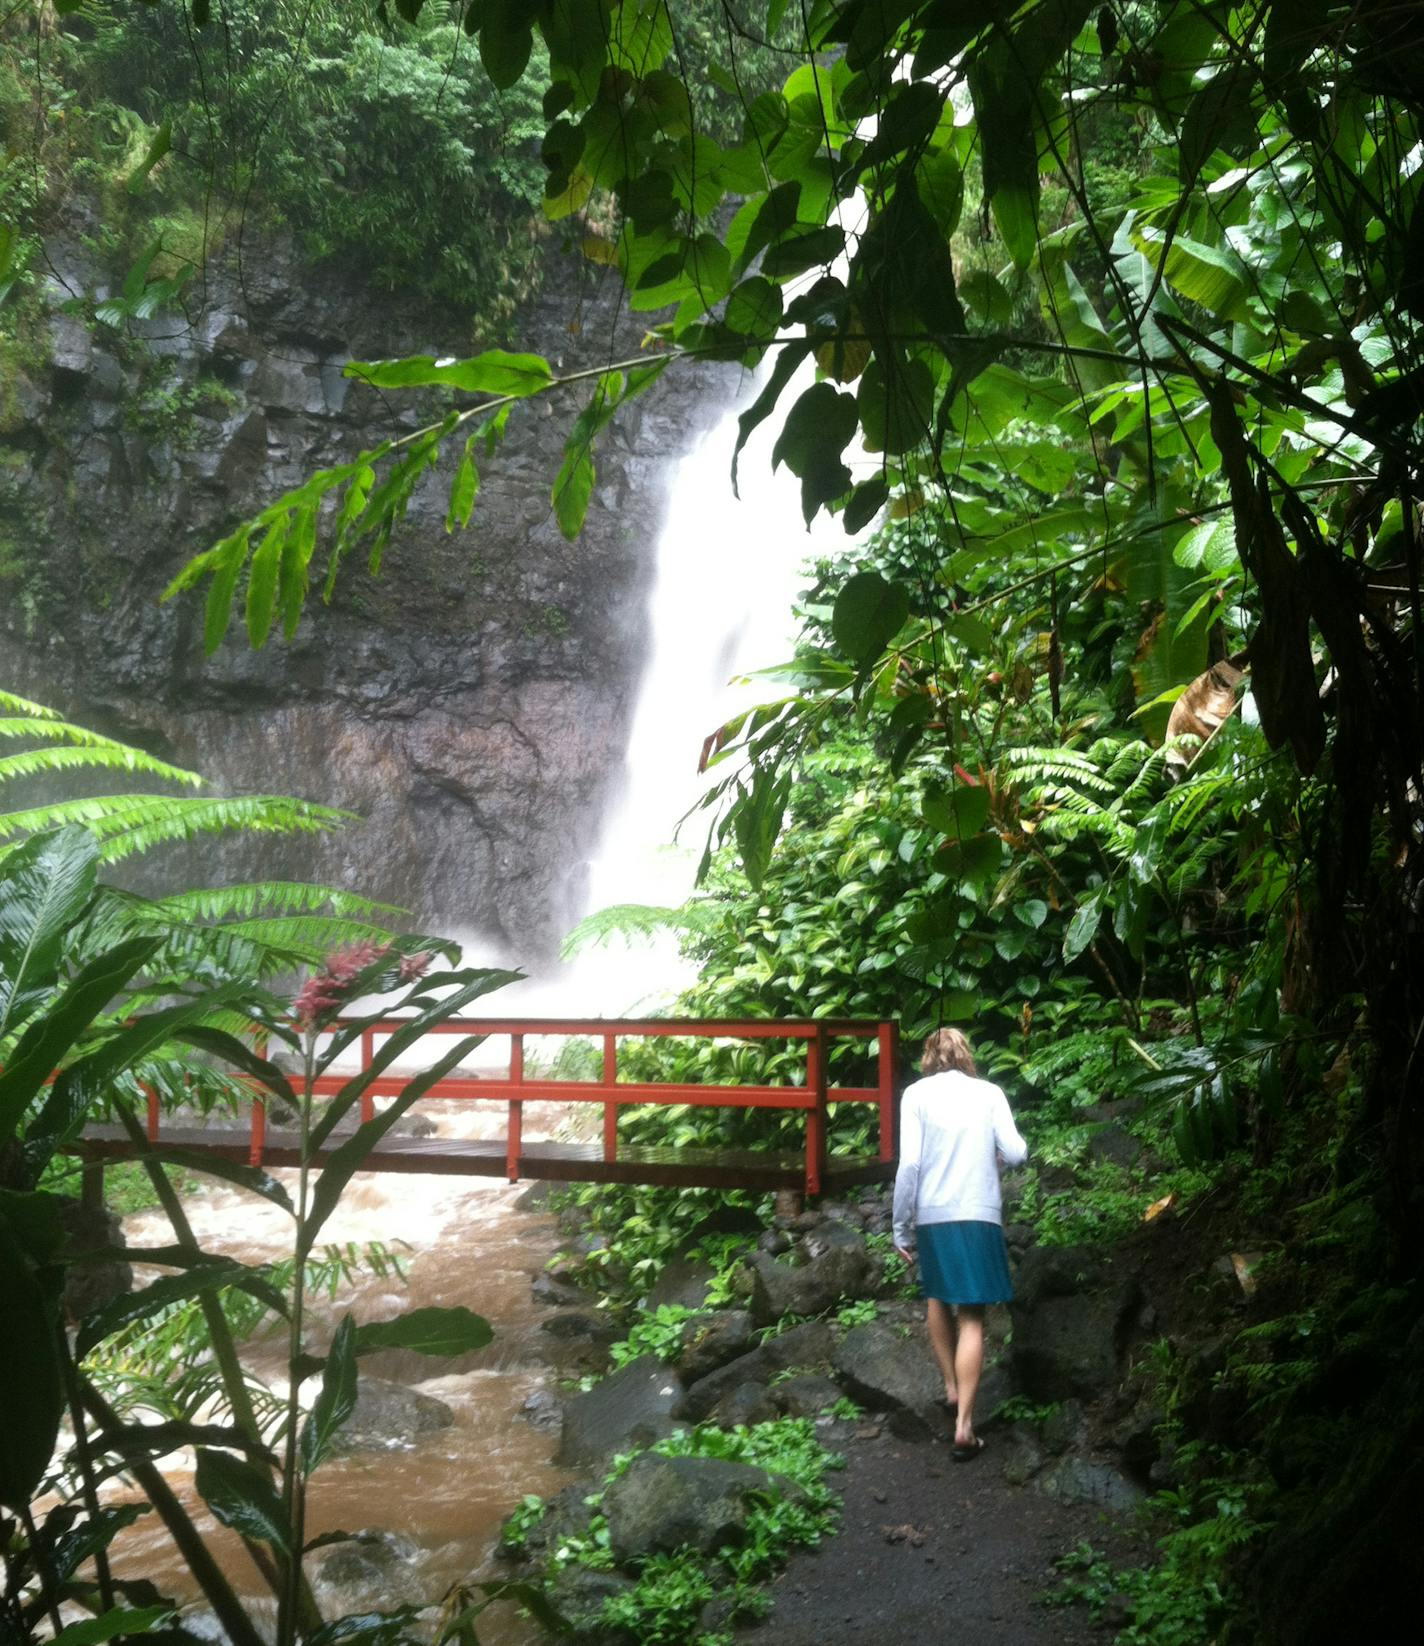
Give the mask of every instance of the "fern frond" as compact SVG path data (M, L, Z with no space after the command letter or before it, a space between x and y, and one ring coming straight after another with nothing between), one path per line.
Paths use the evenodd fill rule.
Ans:
M0 688L0 707L13 715L54 722L62 720L60 714L55 710L4 690Z
M1114 786L1103 774L1096 763L1086 755L1074 750L1021 748L1007 751L1000 765L1001 774L1010 783L1017 786L1031 786L1048 782L1075 783L1100 793L1114 793Z
M377 902L337 888L304 882L268 881L197 889L154 899L153 907L174 920L210 922L249 919L268 914L323 913L355 920L385 915L399 920L408 912L396 906Z
M190 787L202 787L203 780L198 774L169 764L136 747L60 719L56 712L0 692L0 706L21 712L0 718L0 738L30 739L63 746L36 749L0 760L0 779L88 765L138 772Z
M102 859L111 863L159 845L226 831L282 833L319 833L355 819L351 813L283 796L196 797L140 795L136 794L72 800L0 815L0 838L83 822L100 839Z
M616 936L627 942L650 938L662 931L698 935L711 931L716 919L716 904L710 899L694 899L681 906L673 908L633 904L614 905L594 912L578 923L565 938L560 951L561 959L568 960L585 948L595 945L607 946Z
M333 949L370 941L378 944L388 941L391 935L388 928L351 918L310 914L283 918L260 918L226 924L213 930L225 936L250 942L266 950L294 957L300 963L310 963L321 959Z
M0 758L0 784L14 779L62 773L78 769L96 769L145 774L200 786L202 779L160 762L147 763L136 761L125 747L83 746L64 746L33 749Z

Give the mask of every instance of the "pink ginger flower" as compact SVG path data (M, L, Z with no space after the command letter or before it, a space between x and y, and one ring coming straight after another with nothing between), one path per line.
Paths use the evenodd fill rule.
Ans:
M398 970L399 982L406 983L414 981L424 975L431 961L431 954L427 951L421 951L413 954L402 955L399 961Z
M312 1027L318 1018L338 1008L349 996L353 984L360 973L387 954L388 947L367 941L331 952L327 957L321 969L310 976L295 997L293 1004L294 1017L300 1027Z

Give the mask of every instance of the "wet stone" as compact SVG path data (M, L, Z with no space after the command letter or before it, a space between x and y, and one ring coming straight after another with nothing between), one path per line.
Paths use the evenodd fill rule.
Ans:
M745 1310L720 1310L686 1321L682 1336L682 1348L678 1361L678 1370L686 1381L693 1382L751 1349L753 1328L751 1314Z
M346 1453L368 1450L409 1450L419 1437L452 1426L455 1414L444 1402L410 1387L363 1375L358 1381L357 1400L352 1414L334 1437L333 1450Z
M683 1384L676 1372L652 1356L642 1356L626 1365L589 1390L570 1399L565 1405L562 1440L556 1462L565 1467L597 1462L615 1452L658 1441L677 1427L671 1416L683 1397Z

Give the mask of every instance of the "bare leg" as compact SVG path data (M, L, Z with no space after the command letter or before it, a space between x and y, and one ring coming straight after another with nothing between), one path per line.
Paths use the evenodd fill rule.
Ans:
M957 1330L953 1312L948 1305L934 1298L928 1300L927 1321L930 1341L933 1353L944 1380L947 1401L952 1405L958 1399L956 1375L956 1358Z
M956 1445L972 1445L975 1440L973 1425L973 1410L984 1362L984 1325L985 1313L983 1305L960 1305L957 1310L957 1344L955 1364L959 1401L955 1441Z

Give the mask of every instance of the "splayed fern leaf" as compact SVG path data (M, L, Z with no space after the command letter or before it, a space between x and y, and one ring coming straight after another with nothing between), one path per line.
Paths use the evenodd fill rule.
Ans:
M587 947L608 945L616 937L628 943L649 939L664 931L694 936L711 930L716 917L716 908L711 899L696 899L675 908L633 904L614 905L594 912L578 923L567 935L561 947L561 958L567 961Z

